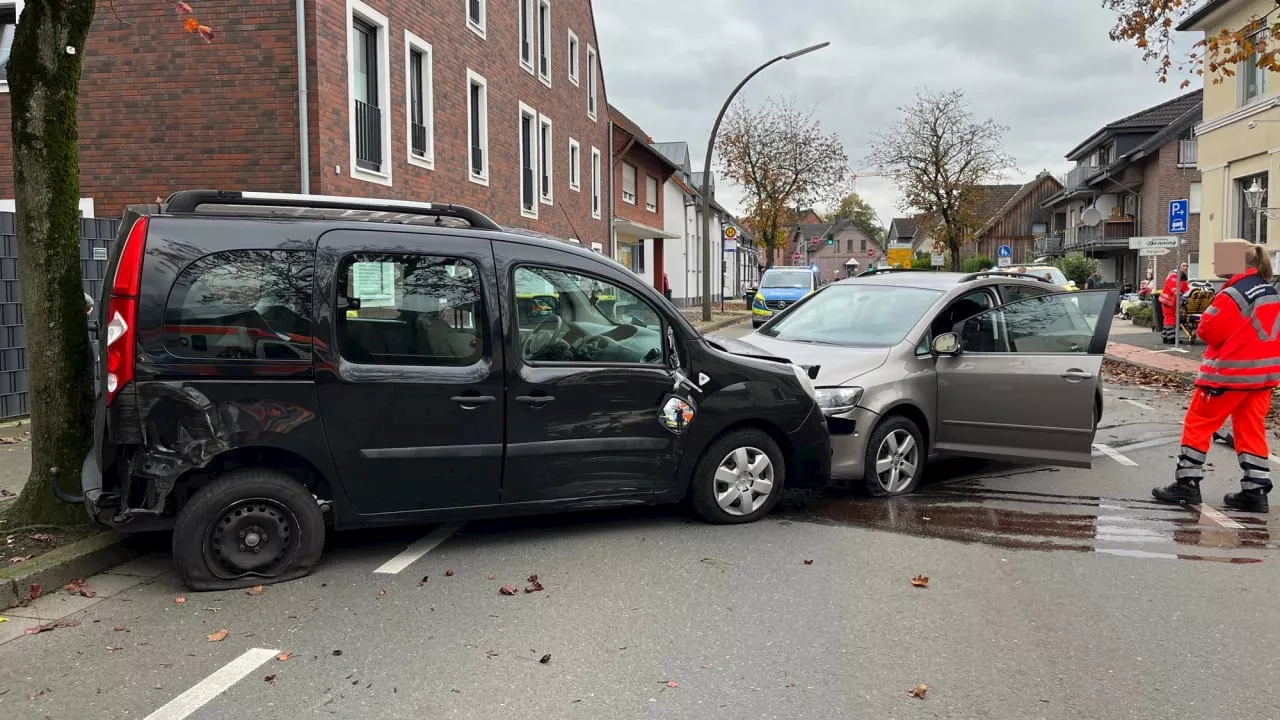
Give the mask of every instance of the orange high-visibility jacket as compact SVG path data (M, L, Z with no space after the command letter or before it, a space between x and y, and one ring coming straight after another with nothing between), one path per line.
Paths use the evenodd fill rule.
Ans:
M1275 388L1280 384L1280 293L1253 268L1230 279L1201 318L1197 332L1207 346L1196 382L1197 386L1237 390L1255 390Z
M1174 307L1181 295L1189 290L1189 283L1185 281L1178 283L1178 271L1176 270L1168 275L1164 284L1159 300L1160 304L1170 307Z

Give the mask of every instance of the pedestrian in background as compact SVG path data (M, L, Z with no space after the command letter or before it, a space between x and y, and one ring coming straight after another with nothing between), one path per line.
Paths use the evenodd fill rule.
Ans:
M1207 346L1186 416L1173 485L1153 489L1152 494L1159 501L1178 504L1200 504L1204 466L1213 436L1230 417L1238 461L1242 471L1241 492L1227 494L1223 501L1227 507L1250 512L1269 513L1268 496L1272 486L1269 469L1269 450L1265 433L1265 418L1270 408L1273 389L1280 384L1280 335L1274 331L1280 318L1280 293L1270 284L1272 269L1265 246L1253 245L1245 252L1246 272L1231 277L1202 317L1197 332Z
M1162 322L1161 333L1164 344L1174 344L1178 329L1175 323L1175 309L1183 294L1190 289L1187 276L1188 264L1184 262L1177 271L1171 271L1167 277L1159 299L1162 313Z

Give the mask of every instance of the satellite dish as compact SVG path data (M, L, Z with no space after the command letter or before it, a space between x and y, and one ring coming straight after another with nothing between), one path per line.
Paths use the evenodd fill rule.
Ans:
M1081 222L1088 227L1096 227L1102 222L1103 218L1102 213L1094 206L1083 211L1081 218Z

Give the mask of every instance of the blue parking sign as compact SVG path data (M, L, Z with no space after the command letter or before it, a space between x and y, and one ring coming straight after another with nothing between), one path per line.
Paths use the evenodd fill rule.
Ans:
M1172 200L1169 204L1169 215L1168 230L1170 234L1177 234L1186 233L1188 229L1189 199Z

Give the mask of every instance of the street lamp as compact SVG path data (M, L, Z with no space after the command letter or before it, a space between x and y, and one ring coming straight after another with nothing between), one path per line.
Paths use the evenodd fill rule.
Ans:
M774 58L761 65L751 72L732 90L719 112L713 126L705 154L703 178L701 189L701 199L702 219L701 226L703 238L702 255L703 274L702 278L702 321L710 321L712 314L710 270L712 266L710 229L711 193L711 164L716 138L723 118L733 100L747 82L766 68L775 63L784 60L790 60L827 47L830 42L822 42Z
M1264 211L1263 202L1263 197L1266 191L1261 187L1257 178L1254 178L1250 186L1243 191L1248 208L1254 212L1255 216L1255 233L1254 244L1261 244L1261 228L1262 216Z

